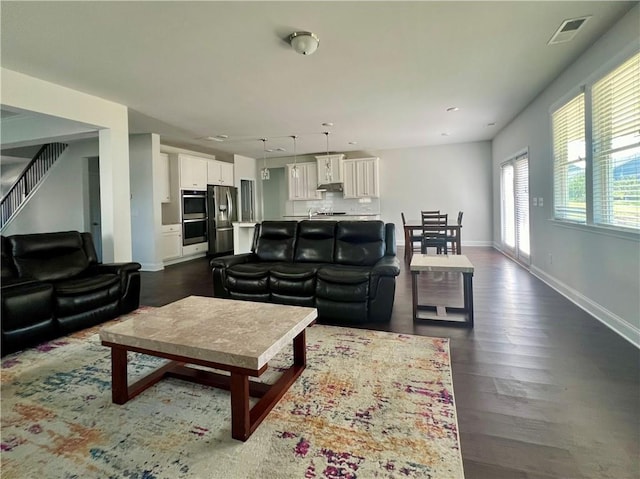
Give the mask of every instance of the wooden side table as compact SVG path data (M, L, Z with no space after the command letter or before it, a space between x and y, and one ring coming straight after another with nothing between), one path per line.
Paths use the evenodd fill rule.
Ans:
M473 265L465 255L434 255L414 254L410 264L410 268L412 279L413 320L431 321L435 323L473 328L474 321L472 280L474 269ZM419 304L417 282L418 276L422 271L435 272L452 272L461 273L463 277L463 288L464 304L462 308L458 307L440 306ZM451 319L453 315L461 317L461 320ZM423 311L431 311L429 315L424 314ZM453 313L451 318L448 313Z

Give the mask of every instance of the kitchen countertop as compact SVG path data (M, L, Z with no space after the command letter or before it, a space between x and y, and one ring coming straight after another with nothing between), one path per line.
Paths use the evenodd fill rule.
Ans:
M328 218L332 219L349 218L368 216L379 216L379 213L350 213L348 214L340 214L328 215L322 214L312 215L311 218L307 215L284 215L283 218L304 218L309 219Z

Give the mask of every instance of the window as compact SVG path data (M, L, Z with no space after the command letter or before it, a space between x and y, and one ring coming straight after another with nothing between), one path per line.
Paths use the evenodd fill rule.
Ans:
M635 56L593 85L592 92L593 116L593 177L594 223L599 224L640 229L640 64L640 54Z
M586 222L586 180L585 171L586 167L585 138L585 94L581 93L552 114L554 164L554 210L555 218L580 222Z
M503 247L505 251L524 263L529 263L530 245L529 212L529 183L528 152L518 155L501 165L501 181L502 185L501 192L502 214L502 237Z
M554 175L554 215L556 219L602 226L640 230L640 54L636 54L621 65L593 83L587 84L583 91L554 111L551 116L553 141Z

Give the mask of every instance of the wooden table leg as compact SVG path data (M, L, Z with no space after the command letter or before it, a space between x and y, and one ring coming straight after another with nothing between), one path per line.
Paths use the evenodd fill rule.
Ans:
M239 440L244 441L250 436L251 432L250 410L249 403L249 381L247 375L231 372L230 381L230 386L232 421L232 438Z
M303 330L294 338L293 343L294 364L300 366L306 367L306 330L307 329Z
M418 307L417 309L418 301L418 293L417 282L419 271L411 271L412 291L412 296L413 316L413 320L417 319L417 315Z
M116 404L125 404L129 398L128 392L127 371L127 350L119 347L112 347L111 350L112 374L112 401Z
M468 316L468 326L473 329L474 323L474 317L473 294L472 281L473 273L463 273L463 284L464 306Z

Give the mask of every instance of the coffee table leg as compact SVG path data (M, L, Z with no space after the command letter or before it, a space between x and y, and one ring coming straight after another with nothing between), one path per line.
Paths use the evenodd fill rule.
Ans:
M302 330L294 339L293 342L294 364L296 365L306 367L306 336L305 334L306 330Z
M250 419L249 394L249 381L247 375L231 372L230 381L231 408L232 410L232 438L239 440L244 441L249 437L251 424Z
M473 273L463 273L463 285L464 305L464 309L467 311L469 327L474 328L474 317L473 294L473 288L472 283Z
M112 347L111 351L112 373L112 401L116 404L125 404L128 400L127 365L127 350L120 348Z

